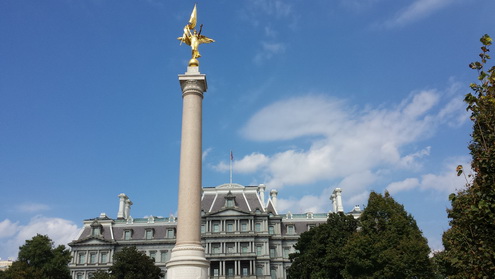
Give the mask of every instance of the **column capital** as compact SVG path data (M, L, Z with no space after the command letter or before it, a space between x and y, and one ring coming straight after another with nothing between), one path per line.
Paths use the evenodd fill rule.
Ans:
M182 92L183 97L189 94L195 94L199 95L203 98L203 93L207 91L207 86L206 75L200 73L198 67L188 67L188 71L184 74L179 75L179 80Z

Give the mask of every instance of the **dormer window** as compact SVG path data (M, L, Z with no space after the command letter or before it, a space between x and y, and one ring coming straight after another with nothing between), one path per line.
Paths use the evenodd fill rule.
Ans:
M91 229L91 236L101 236L103 231L103 228L101 224L96 220L90 225Z
M230 208L236 207L235 206L235 197L231 192L230 190L227 195L225 197L226 202L225 203L225 207Z
M287 225L287 234L291 235L294 234L295 234L295 230L294 225Z
M154 235L154 229L146 229L145 232L145 238L149 240L149 239L153 239Z
M131 240L132 238L133 231L131 230L125 230L124 233L124 240Z

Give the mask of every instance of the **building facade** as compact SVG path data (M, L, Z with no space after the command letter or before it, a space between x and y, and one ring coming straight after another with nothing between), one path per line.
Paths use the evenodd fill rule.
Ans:
M203 188L201 203L202 224L201 228L202 244L206 252L206 258L210 261L209 278L264 278L277 279L287 278L287 270L290 265L289 254L295 252L294 246L300 234L326 221L329 213L294 213L278 214L277 209L277 190L271 190L265 202L265 185L251 186L244 186L237 184L224 184L216 187ZM170 257L170 253L175 244L177 219L175 216L163 217L132 218L130 214L131 200L124 194L120 194L119 210L115 220L103 213L97 218L85 220L83 228L78 238L69 244L73 258L69 266L73 279L88 279L96 270L109 268L112 263L113 255L124 247L133 246L155 260L156 265L166 273L166 264ZM334 212L342 212L341 190L337 188L331 196ZM358 206L350 213L357 218L361 212Z

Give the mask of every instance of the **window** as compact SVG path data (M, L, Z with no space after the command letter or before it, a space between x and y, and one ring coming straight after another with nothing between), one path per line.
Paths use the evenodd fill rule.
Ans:
M270 273L271 279L277 279L276 273L276 269L277 268L273 267L270 269Z
M77 272L76 279L83 279L84 278L84 274L82 273L78 273Z
M241 253L245 254L248 253L249 253L249 243L241 243Z
M92 236L100 236L101 234L101 227L97 226L99 227L92 227L92 233L91 231Z
M285 258L289 258L290 251L290 247L284 247L283 252L283 257Z
M145 238L148 239L153 239L154 230L152 229L146 229L145 234Z
M263 266L257 266L256 269L256 275L258 276L262 276L263 274Z
M167 238L174 238L175 236L175 234L173 229L168 229L167 232Z
M153 259L154 262L156 262L156 251L151 251L149 252L149 256L152 260Z
M89 263L92 264L96 264L97 262L97 253L90 253L89 259Z
M295 225L288 225L287 228L287 234L293 234L295 233L294 226Z
M216 243L212 244L212 253L215 254L219 254L220 252L220 245L219 243Z
M227 276L232 277L234 276L234 268L233 266L230 266L226 267L226 274Z
M202 224L201 227L201 232L203 235L206 231L206 227L205 224Z
M233 207L235 206L234 199L230 198L226 200L228 201L227 202L226 207Z
M244 232L248 231L248 222L244 220L242 221L241 222L241 231Z
M261 232L261 222L260 224L259 222L255 224L255 231L257 232Z
M261 256L262 254L262 247L263 249L262 245L257 245L256 248L256 254L257 256Z
M248 267L242 267L242 276L248 276L249 275L249 271Z
M269 234L273 234L271 235L275 234L274 230L274 226L269 226Z
M227 232L234 232L234 223L232 222L227 222Z
M108 263L108 253L106 252L102 252L100 255L100 263L104 263L102 264Z
M235 253L235 247L234 243L228 243L226 244L227 250L227 252L230 253Z
M213 232L220 232L220 225L219 221L214 221L213 224Z
M270 254L270 258L275 258L277 256L276 253L276 247L270 247L270 251L269 249Z
M132 230L125 230L124 233L124 240L131 240L132 236Z
M308 230L309 230L315 227L315 224L312 224L308 225Z
M86 262L86 253L79 253L78 258L78 264L85 264Z
M168 251L161 251L160 259L162 263L166 262L168 258Z

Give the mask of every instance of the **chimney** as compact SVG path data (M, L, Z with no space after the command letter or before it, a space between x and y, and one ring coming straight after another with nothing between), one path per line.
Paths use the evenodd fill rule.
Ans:
M273 206L275 209L276 211L277 201L277 197L278 191L274 189L273 188L270 192L270 196L272 201Z
M261 198L262 207L265 208L265 203L264 194L266 187L264 184L259 184L258 188L259 192L260 200Z
M335 202L334 207L336 207L336 212L344 212L342 201L341 192L342 192L341 188L336 188L333 193L334 196L335 194L336 204Z
M330 197L331 203L332 201L333 208L332 212L335 213L337 212L337 206L336 199L336 195L333 193Z
M129 198L123 193L122 193L117 196L120 198L119 203L119 209L117 215L117 219L126 219L125 216L125 201Z

